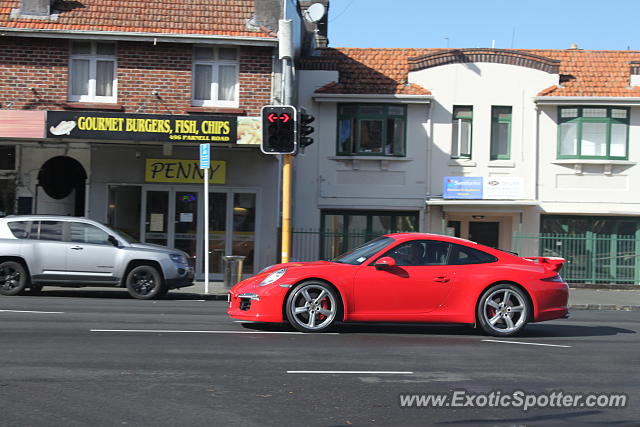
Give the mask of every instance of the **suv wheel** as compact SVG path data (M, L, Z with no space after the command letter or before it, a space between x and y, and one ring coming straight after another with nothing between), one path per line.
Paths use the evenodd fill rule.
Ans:
M0 264L0 295L11 296L17 295L25 290L29 283L29 279L25 269L20 263L13 261L5 261Z
M160 297L167 293L165 291L166 286L161 275L155 267L148 265L141 265L132 269L128 274L126 278L126 287L130 295L135 298L138 299L148 300Z

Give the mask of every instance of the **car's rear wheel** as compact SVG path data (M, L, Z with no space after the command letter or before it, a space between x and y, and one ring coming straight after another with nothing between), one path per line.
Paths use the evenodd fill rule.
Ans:
M133 298L146 300L163 297L166 293L165 291L166 285L162 277L156 268L150 265L141 265L131 269L126 278L126 286L129 293Z
M490 335L503 337L515 335L521 331L527 324L530 314L530 305L526 296L521 289L513 285L504 283L493 286L483 293L479 301L477 312L478 322L483 331Z
M341 302L339 297L332 287L325 283L317 281L305 281L297 286L289 295L286 302L286 312L287 318L291 325L298 330L304 332L324 332L330 329L338 319L341 308Z
M15 261L5 261L0 264L0 295L11 296L17 295L24 291L29 284L29 278L23 265Z

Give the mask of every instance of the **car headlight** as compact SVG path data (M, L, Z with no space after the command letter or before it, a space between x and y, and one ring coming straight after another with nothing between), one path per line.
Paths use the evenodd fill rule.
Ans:
M285 274L287 270L286 268L282 268L268 275L259 285L260 286L265 286L269 284L273 283L278 280Z
M275 264L274 265L270 265L260 270L257 274L260 274L266 271L274 266Z
M181 254L170 254L169 256L172 261L177 264L183 264L181 265L188 264L187 257Z

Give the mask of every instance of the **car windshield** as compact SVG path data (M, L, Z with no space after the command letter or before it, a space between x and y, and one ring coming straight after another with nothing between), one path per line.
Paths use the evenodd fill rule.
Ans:
M344 254L343 254L332 260L334 262L356 265L360 265L372 256L390 244L394 241L392 238L381 236L362 245Z

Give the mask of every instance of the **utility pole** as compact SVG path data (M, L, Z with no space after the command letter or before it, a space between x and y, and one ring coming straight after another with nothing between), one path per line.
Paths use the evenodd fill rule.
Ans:
M279 57L282 62L283 83L282 88L282 98L284 105L292 105L293 92L292 71L292 62L294 54L293 43L293 34L292 21L286 18L286 6L287 0L283 0L283 18L279 22L278 38L279 40ZM291 245L291 198L292 176L292 154L283 154L282 185L282 222L281 245L281 262L285 263L289 262Z

